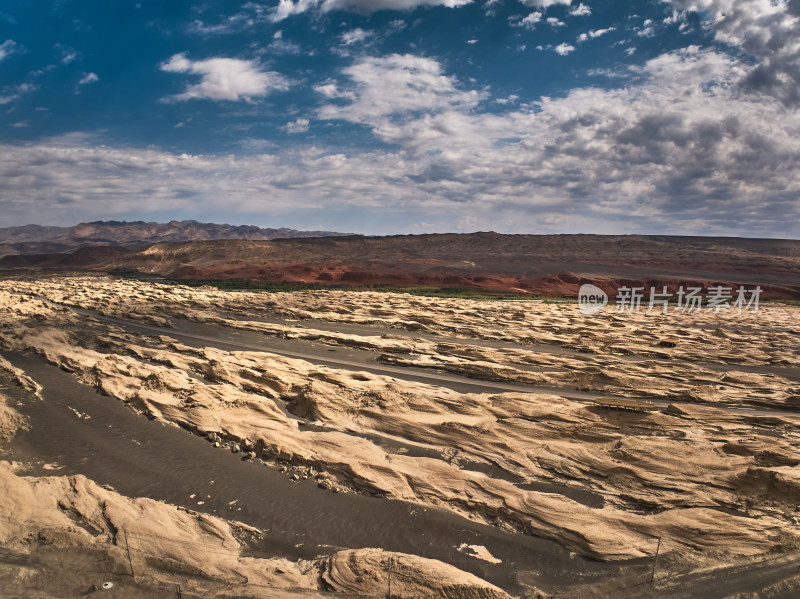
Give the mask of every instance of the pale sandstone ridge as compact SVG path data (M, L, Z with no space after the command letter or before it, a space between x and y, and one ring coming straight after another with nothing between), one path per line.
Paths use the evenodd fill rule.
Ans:
M385 552L380 549L342 550L324 561L321 575L326 584L337 591L357 593L378 597L387 595L389 584L388 558L392 557L391 576L392 597L433 597L445 599L500 599L509 595L477 577L463 572L447 564L417 556Z
M228 352L212 348L193 349L165 336L132 336L106 323L73 313L64 306L94 308L111 315L164 325L184 312L196 320L217 321L225 310L252 319L238 326L264 332L254 319L268 310L289 315L353 322L378 320L379 301L396 316L388 321L400 328L424 327L480 340L528 340L570 349L586 325L563 306L444 301L376 294L233 294L90 277L38 282L8 281L0 294L0 340L5 347L39 353L110 396L155 419L193 430L214 444L319 480L325 486L438 505L500 526L551 538L585 555L610 561L651 555L654 537L663 536L665 553L688 562L764 554L798 547L797 479L790 470L800 463L800 418L784 412L763 416L679 403L661 413L638 415L609 413L547 393L464 394L440 387L324 367L264 352ZM798 347L788 342L797 331L796 309L772 306L766 318L743 320L738 334L727 327L708 334L709 315L685 315L673 322L657 317L611 315L594 321L633 355L660 355L706 359L708 365L730 362L770 367L798 364ZM554 371L550 382L565 384L564 373L585 366L581 353L493 352L470 344L378 336L339 336L313 330L308 334L326 342L394 351L441 361L440 348L451 356L481 354L496 380L515 380L516 372L507 365L539 357ZM797 391L781 389L790 379L768 379L737 374L719 378L717 391L730 398L745 392L766 406L783 407ZM583 345L590 368L618 370L604 381L624 393L648 384L647 370L626 377L625 362L600 343ZM694 364L678 364L677 374L667 365L652 368L653 386L680 385L684 370L700 378L713 371ZM658 340L653 322L680 331L690 341L671 352L633 338ZM570 489L587 491L604 500L601 508L568 498ZM565 493L526 490L523 483L564 484ZM713 402L698 390L685 400ZM301 421L318 425L314 430L300 430ZM289 326L283 334L303 336L301 331ZM700 351L720 343L716 354Z
M166 326L171 318L187 319L285 338L306 340L379 351L385 363L445 370L487 380L519 382L668 401L740 404L744 403L800 410L800 383L784 376L785 369L800 368L800 324L793 308L763 305L759 314L680 314L616 314L611 310L587 320L571 305L551 305L511 302L474 302L371 293L326 292L279 294L233 293L117 281L118 293L97 292L94 284L82 291L80 280L70 285L56 281L44 286L19 283L13 288L24 295L40 293L61 305L98 310L102 314ZM273 312L292 319L318 319L352 325L380 325L429 335L425 338L382 334L349 334L314 329L314 325L294 326L254 321L261 315ZM516 342L517 348L484 347L467 339ZM524 349L529 344L558 345L562 350L555 354L546 348ZM432 333L466 338L459 343L439 340ZM667 348L660 344L665 339L677 339L677 347Z
M165 583L180 581L183 593L206 597L322 597L333 591L359 597L385 597L385 569L390 556L395 564L395 587L407 597L448 597L452 599L509 599L509 594L475 576L438 561L375 549L343 550L315 560L292 561L287 559L249 557L242 554L250 541L260 539L262 532L252 527L145 498L127 498L82 476L33 477L21 475L24 465L0 460L0 549L17 560L0 566L0 585L6 593L24 595L36 591L39 598L87 595L86 580L112 577L119 586L144 589L143 594L123 596L146 596L148 589L163 589ZM6 397L0 393L0 448L25 422L9 405ZM61 578L62 582L42 582L43 568ZM100 555L101 570L94 569L89 559ZM79 583L74 581L64 568L77 569ZM13 564L31 564L14 568ZM48 587L57 589L50 595Z
M29 477L16 474L11 464L0 461L0 547L26 554L42 546L70 551L72 547L93 548L108 553L112 572L125 573L132 565L140 583L170 580L167 571L198 576L188 583L181 577L184 592L213 592L215 596L236 596L214 590L239 587L249 597L281 597L280 589L305 596L322 596L322 592L342 592L365 597L383 597L386 589L386 563L390 556L396 564L393 583L407 597L448 597L454 599L500 599L509 597L504 591L472 575L440 562L411 555L385 552L379 549L346 550L318 560L295 561L279 558L268 559L242 556L244 538L260 535L260 531L242 524L203 514L191 512L145 498L130 499L104 489L82 476L60 477ZM26 588L22 572L19 588ZM128 547L133 561L128 562Z

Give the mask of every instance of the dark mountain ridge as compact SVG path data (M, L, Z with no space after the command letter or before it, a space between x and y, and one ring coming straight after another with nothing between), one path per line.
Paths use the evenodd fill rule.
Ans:
M132 249L137 249L152 243L165 242L179 242L236 239L249 240L267 240L293 238L338 236L344 234L328 231L302 231L286 228L265 228L249 225L236 225L205 223L192 220L174 221L166 223L135 221L97 221L79 224L72 227L45 227L37 225L28 225L17 227L0 228L0 256L61 252L67 252L83 247L106 245L120 246Z
M44 268L138 272L178 279L242 279L265 282L296 282L346 286L366 285L411 286L456 286L548 296L575 296L582 283L593 283L610 294L623 286L661 289L694 286L762 287L766 296L800 299L800 240L630 235L508 235L484 232L468 234L401 235L380 237L348 236L281 238L270 240L236 239L156 243L132 249L119 246L87 247L70 254L49 252L0 258L0 268Z

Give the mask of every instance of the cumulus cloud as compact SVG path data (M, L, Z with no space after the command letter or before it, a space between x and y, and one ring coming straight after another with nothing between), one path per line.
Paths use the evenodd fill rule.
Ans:
M477 91L460 89L455 78L444 74L441 65L434 59L406 54L395 54L382 57L366 57L343 70L349 81L343 90L333 82L314 88L328 98L345 97L351 100L347 105L329 104L322 107L319 113L321 118L328 119L339 118L356 122L373 122L388 115L411 113L430 113L452 108L467 109L475 106L486 95Z
M566 6L570 6L573 0L520 0L523 5L530 6L541 8L548 8L552 6L561 5Z
M599 29L590 31L586 33L581 33L577 38L578 42L583 42L589 39L595 39L615 30L615 27L608 27L610 28Z
M637 30L636 31L637 36L642 37L652 37L655 35L655 31L654 26L648 25L644 27Z
M277 4L272 6L256 2L246 2L237 13L229 16L216 23L206 23L199 19L192 22L187 28L188 32L208 37L236 33L266 23L276 23L297 15L312 11L327 12L335 10L343 10L362 13L370 13L381 10L412 10L419 7L441 6L455 8L472 3L475 0L280 0ZM406 24L396 20L389 25L401 28Z
M757 60L757 64L747 71L739 82L740 88L746 92L767 94L778 98L786 104L795 107L800 105L800 3L795 0L749 0L745 3L732 0L669 0L677 10L700 12L711 17L704 23L714 34L716 40L737 47Z
M370 12L386 9L395 10L406 10L413 9L420 6L444 6L450 8L456 8L469 4L474 0L324 0L323 5L323 10L346 9L358 9Z
M42 222L51 224L120 217L135 211L137 217L170 213L198 214L218 212L220 197L225 197L225 210L253 223L291 212L301 212L318 219L320 210L351 210L361 215L373 213L377 223L385 222L385 207L390 205L399 210L412 210L421 205L417 190L403 185L407 172L415 168L400 157L390 153L360 154L353 157L316 148L281 153L240 156L186 155L148 149L104 147L83 136L70 136L31 145L0 144L0 186L6 223ZM385 184L395 177L398 185Z
M528 29L533 30L536 26L542 20L543 12L535 11L520 20L516 22L512 22L513 25L518 26L524 27Z
M285 129L289 133L302 133L308 131L310 124L309 119L299 118L294 121L290 122L286 124Z
M580 2L578 6L570 10L569 14L573 16L586 16L591 15L591 11L590 7Z
M341 90L334 81L326 81L326 82L318 84L313 87L314 91L329 99L345 98L350 99L355 99L355 94L351 91Z
M160 65L161 70L172 73L185 73L202 77L199 83L187 86L185 92L163 98L169 101L184 101L192 99L207 99L217 101L225 100L234 101L250 101L254 98L265 96L274 91L285 91L289 87L287 79L279 73L262 71L257 63L253 61L227 58L216 58L194 61L187 58L186 54L176 54Z
M430 209L444 198L477 213L502 206L520 227L523 221L539 227L542 214L556 227L579 222L598 228L657 231L660 226L674 233L788 235L800 216L796 198L800 188L793 166L800 158L800 117L786 114L778 102L751 102L737 93L735 83L748 66L724 54L692 47L658 57L630 71L640 84L621 89L576 88L565 98L547 99L500 114L477 111L474 103L450 100L458 84L429 63L426 67L447 80L440 98L434 88L425 102L437 108L405 111L388 107L371 113L368 108L379 84L363 80L351 90L355 97L348 106L329 112L328 118L344 118L369 125L380 139L401 149L407 165L419 169L406 175L431 199Z
M793 237L800 218L800 184L794 168L800 161L800 115L786 110L779 100L742 95L737 84L753 66L725 53L692 47L662 55L630 69L633 84L623 88L577 88L563 97L481 106L490 98L486 90L470 90L433 58L405 55L357 59L334 80L322 82L316 87L325 103L319 116L365 125L385 147L344 154L330 147L275 148L253 142L253 150L275 152L242 156L182 155L147 149L102 147L88 139L70 138L24 145L0 144L0 188L8 220L21 223L39 220L45 205L52 219L108 218L129 213L131 204L142 214L172 211L198 215L214 212L223 196L230 211L242 220L263 219L290 212L349 211L360 219L347 229L375 233L408 230L416 213L442 231L490 221L496 230L512 232L632 232Z
M565 56L569 54L575 50L575 47L566 43L562 43L554 47L554 51L560 55Z
M345 10L368 13L386 9L393 10L410 10L420 7L442 6L455 8L470 4L474 0L279 0L278 4L271 13L271 19L276 22L281 21L289 17L306 12L313 9L318 9L324 12L335 10Z
M345 32L340 36L342 43L346 46L363 42L372 35L372 31L367 31L360 28L355 28L355 29Z

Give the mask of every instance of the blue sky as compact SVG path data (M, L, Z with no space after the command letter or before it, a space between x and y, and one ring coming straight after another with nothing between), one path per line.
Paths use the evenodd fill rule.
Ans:
M19 1L0 5L0 225L65 224L102 219L163 221L181 219L379 234L490 230L517 233L638 233L797 237L800 233L800 117L800 2L763 0L572 1L566 0L272 0L264 2L59 1Z

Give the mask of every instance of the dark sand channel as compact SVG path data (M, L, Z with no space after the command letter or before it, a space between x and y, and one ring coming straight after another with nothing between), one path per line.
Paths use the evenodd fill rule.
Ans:
M92 316L102 322L115 325L130 333L149 335L166 335L192 347L213 347L229 351L262 351L299 359L333 368L366 372L445 387L463 393L481 393L528 392L553 393L569 399L586 401L609 395L566 388L479 379L433 369L410 366L394 366L383 364L378 361L380 353L358 348L329 345L322 342L294 339L285 339L253 331L233 329L214 324L199 323L183 319L171 318L172 327L168 328L102 316L86 311L77 311Z
M493 527L473 522L441 509L404 502L352 494L337 494L317 487L311 480L294 482L273 468L240 459L240 455L213 448L206 440L175 427L166 426L136 414L119 401L103 396L36 356L9 353L4 356L43 386L44 402L31 397L15 386L3 390L21 402L17 409L30 419L30 430L17 435L11 444L12 459L38 464L34 474L83 474L100 484L106 484L131 497L143 496L241 521L267 531L258 554L301 558L330 553L335 548L377 547L439 559L473 573L509 591L519 591L518 579L524 580L547 591L624 574L644 573L648 565L636 561L613 565L582 559L555 542L530 536L507 533ZM503 563L494 565L456 550L463 543L483 545ZM58 464L58 470L43 469L44 464Z
M294 339L284 339L253 331L233 329L219 325L174 318L170 319L171 328L157 326L102 316L90 311L77 310L78 313L91 316L102 322L115 325L130 333L149 335L166 335L193 347L214 347L229 351L262 351L305 360L312 363L339 369L360 371L446 387L462 393L485 393L528 392L553 394L569 400L587 403L602 397L614 397L613 393L578 390L573 387L556 387L522 383L485 380L433 369L408 366L390 366L378 362L379 352L350 347L334 346L319 342ZM797 411L771 407L733 406L717 402L714 407L728 412L751 416L797 415ZM728 366L719 364L712 369L722 372L734 370L748 371L735 365ZM668 406L671 402L655 398L648 398L650 402L663 407ZM760 368L765 372L772 372L787 375L773 366ZM680 363L668 359L666 363ZM789 374L796 373L792 368Z

